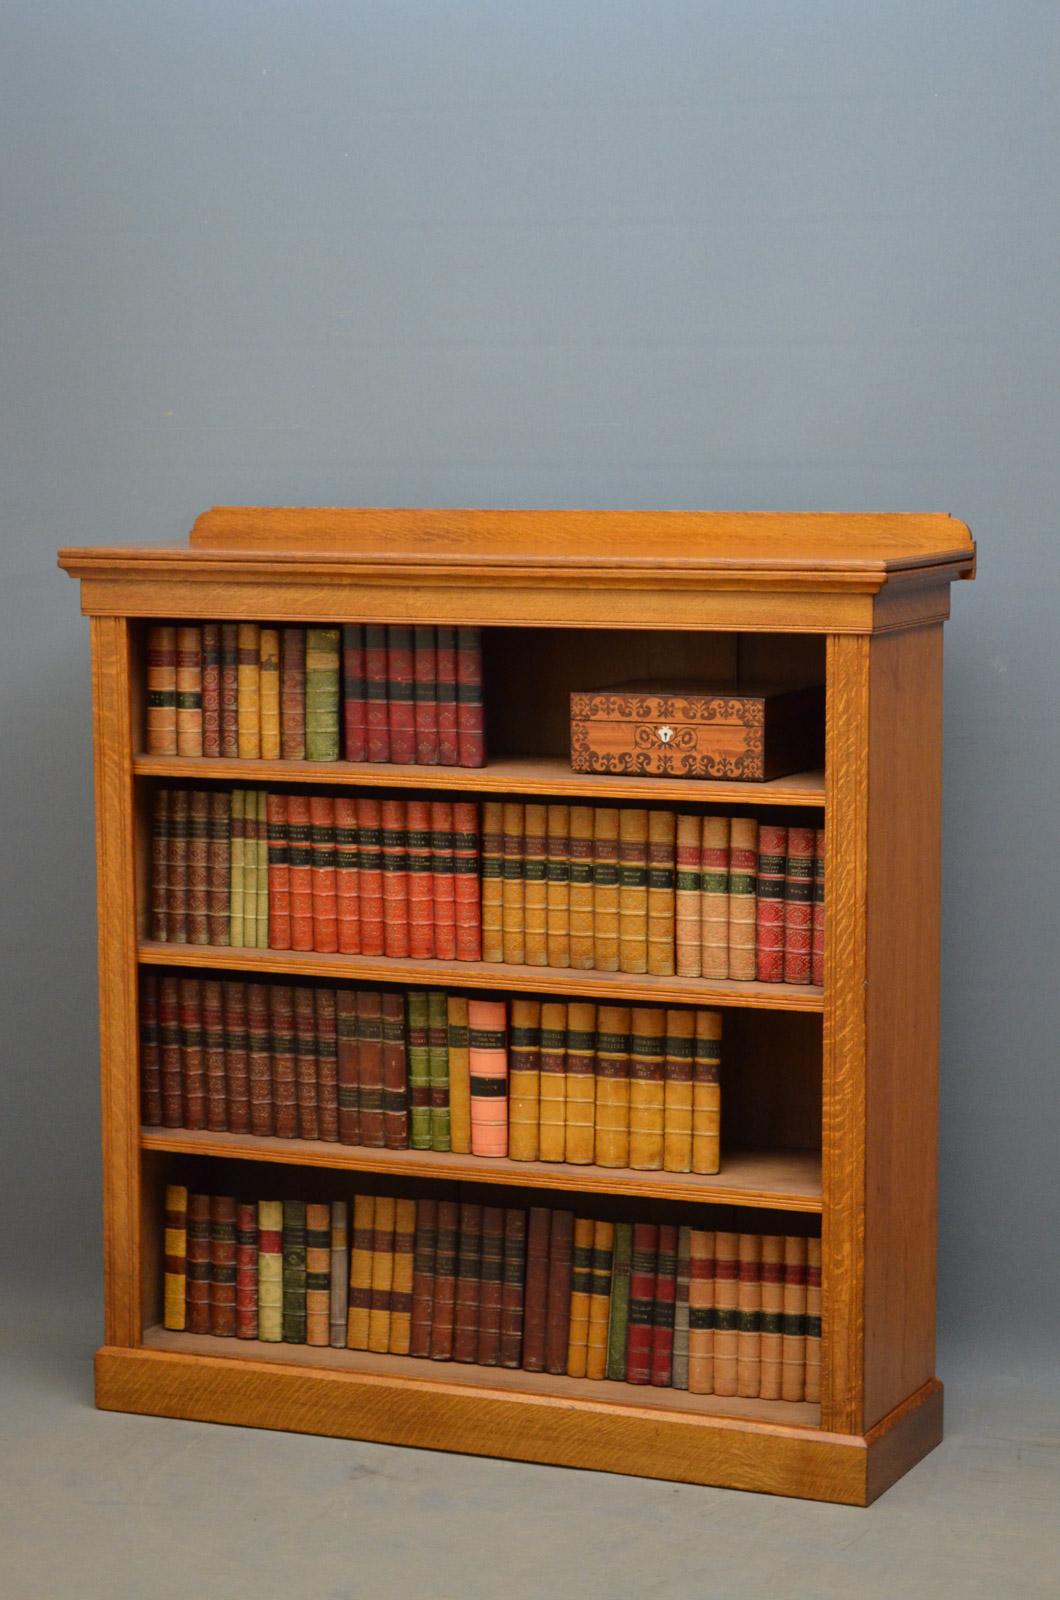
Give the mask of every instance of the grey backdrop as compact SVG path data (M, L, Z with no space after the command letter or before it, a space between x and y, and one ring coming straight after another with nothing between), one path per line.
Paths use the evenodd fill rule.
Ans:
M88 657L75 587L53 569L58 544L176 540L214 502L952 510L981 541L980 579L956 588L947 645L940 1297L943 1374L964 1345L1012 1368L1056 1334L1056 859L1057 369L1060 290L1056 166L1060 13L1051 3L837 3L569 0L562 4L101 0L7 0L0 18L0 158L3 162L2 673L4 1264L12 1276L96 1292L99 1235Z

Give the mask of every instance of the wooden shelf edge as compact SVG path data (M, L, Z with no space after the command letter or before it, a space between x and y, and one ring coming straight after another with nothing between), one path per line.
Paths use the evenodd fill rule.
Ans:
M709 1176L540 1162L520 1162L440 1152L379 1149L306 1140L144 1126L139 1141L144 1150L331 1169L482 1183L583 1194L640 1197L683 1203L735 1205L750 1208L815 1214L822 1211L820 1157L806 1152L733 1152L720 1174Z
M468 988L582 996L614 1001L621 999L650 1003L818 1012L824 1011L824 992L820 987L752 982L719 983L710 980L491 963L409 959L206 945L189 945L142 941L137 948L140 964L234 970L291 975L325 979Z

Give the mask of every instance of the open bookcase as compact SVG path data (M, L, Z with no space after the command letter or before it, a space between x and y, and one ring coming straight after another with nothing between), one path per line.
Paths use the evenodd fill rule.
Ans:
M947 517L599 512L219 509L198 519L187 548L71 549L59 553L90 619L93 668L105 1225L106 1339L96 1358L96 1404L110 1409L328 1434L866 1505L941 1439L943 1390L934 1373L935 1198L942 634L952 580L974 575L974 547L964 525ZM148 834L152 790L164 782L322 785L336 793L365 790L744 808L810 817L824 832L828 904L823 986L163 943L149 939ZM820 1234L822 1283L820 1402L748 1399L349 1350L196 1335L162 1328L162 1210L167 1183L322 1197L400 1181L411 1194L458 1180L507 1205L592 1201L597 1216L628 1216L631 1202L680 1207L693 1226ZM140 1125L138 974L173 969L389 983L723 1009L726 1033L722 1168L717 1175L609 1168ZM489 762L478 769L145 754L144 638L151 621L214 618L284 623L424 623L481 627ZM826 684L824 769L758 783L577 774L569 767L569 691L645 676Z

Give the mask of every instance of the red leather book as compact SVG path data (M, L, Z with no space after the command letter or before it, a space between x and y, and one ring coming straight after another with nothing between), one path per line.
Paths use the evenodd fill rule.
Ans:
M361 953L366 956L378 956L384 954L384 911L381 842L381 806L378 799L358 795L356 802L358 841L358 875Z
M156 788L151 797L150 852L150 936L155 941L168 942L168 862L171 792L164 788Z
M784 896L788 829L771 822L761 822L759 829L759 849L757 874L756 957L758 981L779 982L784 981L785 907Z
M218 622L207 622L202 625L202 753L204 757L216 758L221 756L221 628Z
M235 1233L236 1244L235 1315L235 1333L237 1338L252 1339L258 1338L258 1259L259 1235L256 1203L239 1202L236 1208Z
M290 794L287 802L288 869L290 916L290 949L297 951L313 950L313 893L310 800L306 794Z
M140 1030L139 1035L141 1099L141 1122L149 1126L157 1126L163 1123L163 1108L160 1035L158 1005L158 979L155 973L143 973L140 980L139 1011Z
M210 1201L210 1332L215 1336L234 1338L236 1331L236 1199L231 1196L211 1196Z
M391 758L387 696L387 648L386 627L377 625L365 625L364 632L367 759L371 762L389 762Z
M295 1067L298 1135L302 1139L316 1139L320 1137L317 1080L316 1031L314 993L309 986L298 985L293 990Z
M475 802L453 802L453 854L456 933L456 958L461 961L479 961L481 957L481 889L479 873L479 807Z
M383 1096L382 999L379 990L357 991L357 1028L359 1065L361 1142L368 1147L385 1148Z
M652 1359L659 1228L656 1224L634 1223L630 1283L630 1298L627 1343L626 1382L649 1385L652 1377Z
M334 989L321 985L313 991L315 1016L319 1137L326 1142L337 1142L339 1137L338 1106L336 993Z
M210 1196L203 1194L189 1194L187 1217L187 1331L196 1334L210 1333L211 1245Z
M310 799L310 834L311 838L313 949L324 954L338 951L335 851L335 818L334 801L330 796L312 795Z
M285 950L291 948L291 919L288 829L288 796L269 792L266 797L267 848L268 870L268 948Z
M431 848L430 819L431 807L429 801L409 799L406 805L407 879L409 929L409 953L412 958L430 960L435 955L433 917L433 866Z
M224 980L222 987L223 1024L225 1048L225 1065L228 1131L242 1133L250 1131L250 1104L246 986L244 980Z
M416 1200L416 1212L410 1342L409 1354L427 1359L431 1352L431 1337L437 1239L437 1219L438 1205L436 1199L423 1198Z
M238 758L238 625L234 623L222 623L221 632L221 756L230 759Z
M787 983L805 984L810 982L811 972L813 906L813 866L815 830L807 827L790 827L788 834L785 892L785 933L784 978Z
M334 834L337 931L337 948L343 953L360 954L359 878L358 871L358 837L355 797L341 795L334 800L335 828Z
M162 974L158 986L158 1014L162 1108L162 1125L166 1127L183 1127L183 1082L181 1052L179 1004L179 980L175 974Z
M281 983L268 988L271 1053L272 1109L274 1134L281 1138L295 1138L298 1133L298 1116L295 1045L294 991L291 985Z
M433 1307L432 1312L430 1352L432 1360L449 1360L453 1359L455 1303L460 1207L456 1200L440 1199L438 1203Z
M170 792L167 861L167 943L187 943L187 933L189 794L187 790L175 789Z
M652 1326L651 1385L658 1387L671 1387L675 1314L676 1284L677 1227L664 1224L659 1226Z
M179 1013L184 1127L197 1130L205 1129L206 1124L205 1107L206 1103L203 1053L201 1003L201 981L197 978L180 978L179 983Z
M499 1356L500 1366L517 1369L521 1364L524 1309L524 1284L526 1268L527 1211L520 1207L505 1208L504 1217L504 1238Z
M306 632L304 627L295 625L282 628L280 641L281 655L280 667L281 755L283 760L301 760L305 758Z
M209 943L226 947L230 941L231 846L230 837L230 794L226 791L214 790L209 797L208 846L208 874L207 901Z
M403 958L409 955L408 857L406 803L402 800L384 799L381 803L381 827L384 931L384 953L389 957Z
M367 755L367 715L364 628L359 624L347 624L342 627L342 686L344 757L348 762L363 762Z
M415 760L420 765L436 765L439 759L438 713L436 683L435 633L433 626L416 626L413 631L414 671Z
M549 1270L549 1250L552 1213L545 1207L529 1207L527 1214L527 1230L522 1351L521 1364L524 1370L545 1371Z
M359 1096L359 1073L356 992L347 988L339 988L336 997L338 1135L340 1143L354 1145L361 1143Z
M459 741L457 696L456 629L439 625L436 629L435 656L439 765L459 765Z
M430 806L431 882L432 894L433 954L437 959L454 960L457 954L455 896L455 879L453 845L453 805L446 801L431 801Z
M462 1202L460 1208L459 1243L458 1247L452 1360L473 1363L477 1359L483 1214L483 1207L478 1203Z
M485 764L485 741L481 641L480 630L476 627L461 627L457 629L456 658L458 745L459 764L464 767L480 767Z
M825 841L823 829L817 829L814 838L814 864L812 914L811 963L811 980L815 985L823 986L824 980L825 902Z
M202 983L202 1012L203 1057L206 1091L206 1128L211 1131L227 1131L227 1105L226 1064L222 980L203 978Z
M257 1135L271 1136L274 1132L273 1109L271 1048L271 1032L269 1010L269 986L263 983L247 983L246 988L247 1043L247 1060L250 1124L250 1132Z
M574 1216L572 1212L554 1209L551 1216L545 1348L545 1369L554 1374L565 1374L567 1370L569 1341Z
M405 1009L403 994L390 990L381 995L382 1059L382 1100L383 1144L387 1149L404 1149L408 1147L408 1126Z
M390 762L401 764L415 763L415 710L413 688L413 645L412 628L405 625L387 625L387 689Z
M187 900L187 941L192 944L205 944L209 942L208 903L209 853L209 796L206 791L194 790L189 793L187 864L188 895Z
M480 1295L477 1352L477 1361L479 1365L494 1366L499 1365L500 1353L504 1255L504 1211L502 1207L485 1205L482 1211L482 1231L480 1277Z

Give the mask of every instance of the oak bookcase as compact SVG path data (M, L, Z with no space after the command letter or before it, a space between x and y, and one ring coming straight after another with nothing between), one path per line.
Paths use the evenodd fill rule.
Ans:
M942 625L953 579L973 577L975 549L965 525L946 516L217 508L197 519L187 548L92 548L61 551L90 621L93 672L105 1229L105 1342L96 1357L96 1404L111 1409L430 1447L858 1504L870 1502L941 1439L942 1390L934 1369ZM777 1226L820 1225L822 1240L822 1403L728 1399L514 1371L170 1333L161 1329L160 1203L167 1179L250 1161L274 1181L294 1164L306 1188L328 1171L463 1180L578 1196L644 1197L772 1213ZM825 820L828 914L824 988L150 944L144 939L146 799L157 780L187 778L306 783L809 808ZM726 1154L718 1177L632 1172L140 1127L136 982L143 963L713 1004L726 1008ZM174 758L143 755L142 637L148 618L477 624L483 627L490 763L481 770ZM814 673L826 681L825 770L759 784L574 775L566 755L567 692L648 672L735 680L738 673L793 682Z

